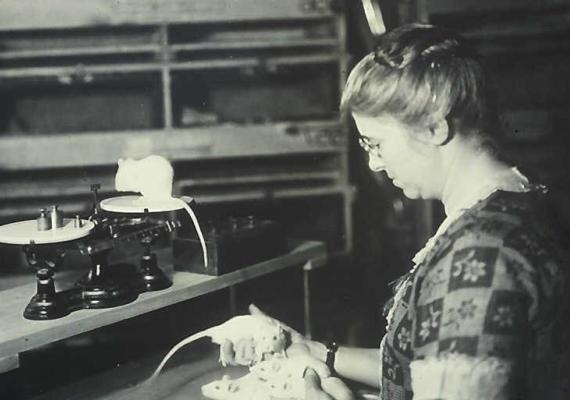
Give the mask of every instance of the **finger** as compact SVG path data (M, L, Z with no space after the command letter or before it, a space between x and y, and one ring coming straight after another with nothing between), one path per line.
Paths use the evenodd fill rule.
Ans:
M305 382L305 387L307 391L320 390L320 380L317 373L312 369L308 367L305 370L303 377Z
M307 356L310 355L310 350L308 346L302 343L292 343L286 350L286 355L289 357L303 356Z
M253 340L247 339L239 340L235 346L235 358L237 363L241 365L250 365L254 359L255 349Z
M327 378L331 375L331 372L328 366L323 362L312 357L308 357L307 360L307 366L316 372L319 377L321 380Z
M243 358L248 361L246 362L249 364L254 361L255 355L255 348L253 340L250 340L244 345L243 350Z
M307 368L304 375L305 387L305 400L333 400L329 395L322 391L320 383L320 379L317 373L311 368Z
M226 363L230 364L234 364L235 362L235 353L233 344L230 340L226 339L221 345L220 349L221 355L221 359L225 361Z
M337 377L329 377L321 381L321 385L324 391L328 393L334 400L354 400L354 395L351 391L342 380Z

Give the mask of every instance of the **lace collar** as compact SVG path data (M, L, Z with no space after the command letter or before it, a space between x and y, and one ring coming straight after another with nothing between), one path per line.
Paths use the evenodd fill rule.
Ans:
M525 192L531 190L534 186L529 181L516 167L512 167L484 180L480 183L469 188L457 203L451 204L446 208L447 216L441 224L434 235L429 239L421 250L416 253L412 260L414 264L414 269L425 260L426 256L433 248L437 239L447 230L449 226L459 218L469 209L492 194L499 190L514 192Z

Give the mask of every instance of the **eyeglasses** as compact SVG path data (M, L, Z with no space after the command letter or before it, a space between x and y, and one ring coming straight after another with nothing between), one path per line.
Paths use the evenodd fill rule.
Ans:
M368 153L373 155L377 157L381 157L381 146L379 143L375 143L365 137L361 136L358 138L358 142L360 146L360 147Z

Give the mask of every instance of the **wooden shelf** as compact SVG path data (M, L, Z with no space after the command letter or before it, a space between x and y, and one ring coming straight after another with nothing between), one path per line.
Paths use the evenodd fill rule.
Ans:
M341 177L339 171L326 171L324 172L307 172L272 174L263 175L263 174L228 177L207 178L199 179L182 179L177 181L176 184L179 187L212 186L216 185L239 184L272 183L270 182L290 182L316 180L337 180Z
M40 58L63 57L69 56L73 57L91 55L127 54L148 53L158 53L161 51L162 47L158 45L127 45L123 46L95 46L91 48L81 47L53 49L22 50L4 51L0 53L0 58L5 60L29 58Z
M10 79L21 78L30 78L41 77L46 78L70 75L72 76L79 73L84 74L107 74L124 73L151 72L157 72L162 70L164 64L156 62L151 62L147 63L119 64L96 65L66 66L35 67L7 69L0 69L0 78Z
M230 157L261 156L312 153L329 153L343 151L343 140L340 133L342 129L338 123L325 121L320 124L314 122L296 123L282 123L251 125L228 124L202 127L161 130L105 132L95 133L71 133L61 134L0 137L0 168L10 170L115 165L118 159L122 157L141 158L150 154L161 154L173 161L180 160L206 159ZM338 133L338 142L333 137L329 143L316 137L323 129ZM287 133L292 126L299 132L291 135ZM90 152L77 152L73 149L90 149Z
M207 51L214 50L218 51L231 50L268 49L276 48L305 47L338 47L338 40L334 39L325 38L323 39L302 39L292 40L270 41L257 40L245 42L234 41L194 43L174 44L166 46L154 45L99 46L95 46L91 48L81 47L46 49L22 50L4 51L0 53L0 59L4 60L63 57L93 56L110 55L125 55L143 53L158 54L164 49L174 52Z
M349 194L353 192L352 186L327 186L323 185L304 188L292 188L271 190L267 189L240 190L239 193L229 193L209 195L203 195L197 194L194 199L201 204L206 204L252 200L279 199L301 197L322 196L340 194Z
M23 318L22 312L36 289L35 283L0 292L0 317L2 321L2 328L0 332L0 359L11 357L25 351L56 341L131 318L193 298L268 274L282 269L301 266L309 262L323 265L326 259L325 245L319 242L304 242L291 249L289 253L277 258L217 277L186 272L173 272L171 267L164 269L173 281L173 286L162 291L142 293L136 301L126 305L112 308L96 310L81 310L59 319L44 321L31 321Z
M276 48L299 47L338 47L338 40L333 38L320 38L318 39L286 39L267 41L269 40L251 40L246 42L238 41L211 42L195 43L173 44L168 47L173 51L194 51L198 50L202 51L207 50L238 50L255 49Z
M231 68L239 68L271 66L330 63L338 61L338 55L332 52L331 54L303 55L280 57L246 57L231 59L214 59L174 62L151 62L104 64L98 65L58 66L0 69L0 78L8 79L41 77L46 78L53 77L83 75L87 74L96 75L103 75L151 72L158 72L165 69L174 71L189 70L205 70Z
M441 14L468 13L478 14L488 12L498 12L503 11L507 12L522 11L535 11L546 8L556 8L569 5L567 0L543 0L539 1L535 0L463 0L459 2L455 0L431 0L427 3L430 14L438 15Z
M325 171L321 172L300 172L246 175L230 177L194 178L176 180L175 186L180 189L190 189L198 187L221 187L229 185L241 185L283 182L301 184L309 181L313 187L315 181L324 181L335 182L341 178L339 171ZM39 179L26 182L0 182L0 200L12 200L35 196L40 198L90 195L89 186L76 186L77 178L73 178L61 178L52 184L42 187L43 180ZM101 183L99 194L104 197L115 193L113 177L91 175L91 181Z
M292 55L285 57L260 57L242 58L219 60L201 60L182 62L178 62L168 65L168 68L173 71L196 70L206 70L230 68L265 67L269 68L288 65L303 65L329 63L338 62L338 55L334 54L319 54L321 55L297 56Z
M283 0L265 0L261 3L256 0L159 0L121 0L53 0L48 3L44 0L28 0L25 4L18 0L3 0L0 4L0 27L10 30L79 28L106 25L111 27L125 25L145 25L167 23L204 23L233 21L237 22L273 19L286 20L307 20L331 17L335 15L325 1L321 7L310 0L287 1Z

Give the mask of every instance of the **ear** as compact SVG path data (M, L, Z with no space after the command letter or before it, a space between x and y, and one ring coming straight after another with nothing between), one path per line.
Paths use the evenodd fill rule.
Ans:
M413 130L413 138L417 141L425 145L436 147L442 146L451 140L452 136L452 132L448 124L447 120L442 119L435 122L428 127L423 126Z
M427 135L428 142L434 145L439 146L445 145L451 138L451 133L449 125L446 119L442 118L430 126L429 131Z

